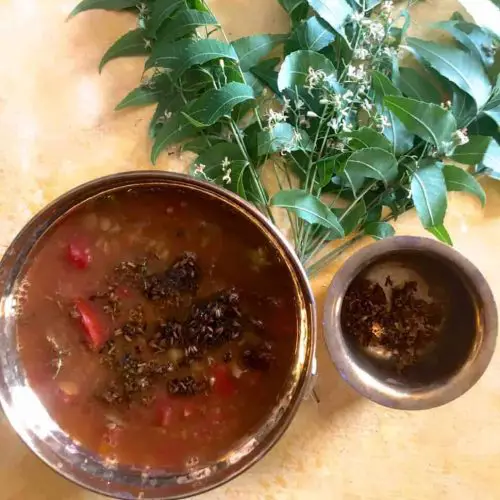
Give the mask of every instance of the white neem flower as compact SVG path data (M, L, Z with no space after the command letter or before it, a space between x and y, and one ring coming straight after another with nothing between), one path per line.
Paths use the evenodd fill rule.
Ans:
M382 53L386 56L390 58L391 58L396 55L397 55L397 51L394 48L388 47L387 46L383 48Z
M321 70L316 70L310 66L308 69L308 74L306 78L306 83L305 87L310 91L315 88L317 88L328 78L325 72Z
M194 175L203 176L205 176L205 172L204 171L206 167L206 165L202 164L197 164L195 169L194 171Z
M365 60L369 58L370 57L370 53L366 48L362 48L362 47L356 49L353 54L354 59Z
M301 110L304 106L304 102L300 99L296 99L295 101L294 99L294 104L295 108L297 111Z
M288 97L283 97L283 102L282 113L285 115L290 108L290 99L286 98Z
M284 111L279 112L275 111L271 108L268 113L268 122L270 127L274 126L277 123L279 123L287 120L287 116Z
M369 100L365 98L362 102L361 105L362 109L366 110L365 111L369 112L373 109L373 105Z
M380 118L380 125L384 128L390 128L392 125L386 115L381 115Z
M340 123L338 119L336 118L331 118L327 124L328 126L329 127L336 131L339 129Z
M376 42L380 42L384 39L386 34L384 26L380 23L378 22L371 22L368 26L368 36Z
M365 17L363 13L361 12L356 12L351 16L351 20L355 22L361 22Z
M450 110L452 106L452 102L449 100L445 101L447 102L442 102L440 105L443 109Z
M300 144L302 141L302 136L299 130L297 129L295 129L293 130L292 143L291 147L292 146L300 145Z
M356 81L364 81L367 75L363 65L355 66L354 66L350 64L347 69L347 75L351 80Z
M224 170L225 170L231 165L231 161L229 160L227 156L222 160L221 165L223 169Z
M226 183L226 184L230 184L231 182L231 168L227 168L225 171L225 173L222 179L222 181Z
M306 116L310 118L317 118L319 117L318 114L313 111L307 111Z
M391 0L386 0L388 1L384 1L381 6L381 12L387 15L389 15L394 7L394 2Z
M299 118L299 125L303 127L304 128L309 129L311 126L310 122L304 115L300 115Z
M351 124L344 123L342 126L342 130L345 132L349 132L352 131L353 128Z
M351 90L347 90L342 96L342 99L347 103L351 103L353 100L354 94Z
M468 133L466 128L463 129L455 131L452 136L454 141L456 145L461 146L467 144L469 141Z

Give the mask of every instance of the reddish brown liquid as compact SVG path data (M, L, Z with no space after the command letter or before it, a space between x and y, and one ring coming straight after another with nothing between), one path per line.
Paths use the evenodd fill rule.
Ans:
M234 443L256 429L276 402L290 369L296 345L297 329L293 283L286 267L256 228L228 208L189 192L170 188L124 191L86 203L68 215L42 238L27 265L23 282L28 284L17 326L19 350L30 384L60 427L88 448L121 463L183 470L186 464L214 460L230 450ZM175 396L168 394L167 382L174 374L157 381L151 391L155 400L147 406L135 401L125 405L109 405L95 396L112 375L109 367L99 361L99 353L89 348L80 322L69 314L76 298L87 298L107 287L107 278L118 262L135 260L154 253L151 266L162 270L184 251L196 252L202 275L198 294L179 305L158 308L135 292L123 298L123 311L116 316L98 314L109 336L122 322L128 306L143 304L148 324L163 318L187 316L190 302L208 297L218 291L235 287L240 293L243 313L259 318L264 326L257 331L245 331L243 338L208 352L217 365L224 363L223 356L229 349L234 358L227 365L234 389L231 394L219 393L211 388L193 396ZM240 352L246 342L264 342L270 343L275 359L267 371L249 370L241 365ZM83 269L72 264L67 257L68 244L75 241L85 244L91 257L91 263ZM196 370L208 377L210 368L206 356L201 361L181 368L181 375ZM165 419L164 404L169 408Z

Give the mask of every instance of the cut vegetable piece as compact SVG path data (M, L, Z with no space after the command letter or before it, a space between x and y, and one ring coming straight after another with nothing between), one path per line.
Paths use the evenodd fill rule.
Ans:
M67 257L69 262L76 268L80 269L84 269L88 267L92 260L90 250L83 242L79 241L75 241L68 244L67 251Z
M107 339L107 333L102 323L99 319L91 304L83 299L77 299L75 302L75 307L80 316L80 320L87 338L87 339L92 349L97 350L103 346Z

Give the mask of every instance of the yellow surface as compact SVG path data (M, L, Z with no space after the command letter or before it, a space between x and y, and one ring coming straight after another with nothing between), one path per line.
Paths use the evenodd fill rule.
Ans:
M114 105L140 80L141 60L128 59L111 62L99 76L96 68L103 52L121 34L131 27L131 18L122 14L88 12L66 24L65 19L77 0L0 0L0 245L5 247L31 215L59 194L84 181L118 171L148 168L150 143L146 135L147 121L153 109L113 112ZM469 393L446 407L419 413L389 411L357 396L339 377L330 362L320 338L318 392L322 403L304 402L296 418L281 442L255 467L225 487L204 496L203 500L321 500L500 499L500 356L498 350L487 373ZM446 223L458 249L483 271L500 301L500 183L485 182L489 203L484 211L468 196L452 195ZM95 500L99 497L75 487L38 462L20 442L4 420L0 426L0 500ZM214 0L210 1L232 38L252 33L283 30L287 24L275 0ZM458 6L451 0L434 0L420 4L416 10L419 24L448 17ZM407 214L396 223L398 234L424 234L413 214ZM339 261L314 282L320 312L327 285ZM162 155L158 168L182 171L182 157Z

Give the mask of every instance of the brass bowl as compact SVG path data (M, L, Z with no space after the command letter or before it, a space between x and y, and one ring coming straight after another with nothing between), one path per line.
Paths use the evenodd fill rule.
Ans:
M244 471L266 454L279 439L290 423L309 388L316 340L316 324L314 299L305 273L293 250L281 234L257 209L229 191L184 175L155 171L143 171L117 174L98 179L78 187L60 197L35 216L22 230L7 250L0 264L0 349L2 353L0 364L0 403L11 424L28 447L49 466L68 479L90 490L119 499L172 499L183 498L210 490L230 480ZM113 464L84 447L61 429L52 419L30 387L18 355L15 326L15 307L17 288L24 264L31 250L49 228L74 208L92 198L120 190L146 186L157 187L166 185L195 192L213 202L226 204L233 212L233 216L251 221L274 247L289 270L295 285L295 306L290 306L290 314L296 315L299 339L289 377L269 414L256 432L235 443L231 451L217 462L197 466L184 473L173 473L163 470L142 470L120 464Z
M368 399L388 407L407 410L427 409L445 404L460 396L472 387L486 370L494 351L497 333L497 310L492 292L484 277L475 266L458 252L447 246L427 238L401 236L380 241L362 249L349 258L336 274L331 283L324 308L324 329L328 349L342 377L356 390ZM424 290L428 298L438 298L446 303L443 321L435 342L420 356L415 364L402 370L398 366L392 352L362 346L351 332L347 333L343 328L341 314L344 297L354 279L364 277L383 286L388 275L396 285L409 281L416 281L420 290Z

